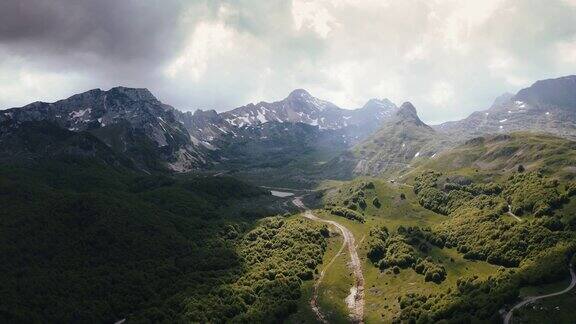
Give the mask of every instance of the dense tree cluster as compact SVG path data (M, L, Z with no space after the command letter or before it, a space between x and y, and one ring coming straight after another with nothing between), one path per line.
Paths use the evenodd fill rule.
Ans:
M491 277L486 280L480 280L476 276L460 278L457 281L457 288L453 291L449 289L442 293L428 295L412 293L399 298L401 312L396 322L421 323L436 323L440 322L451 323L467 323L474 322L474 319L480 319L485 321L493 317L496 318L497 311L501 304L514 300L518 293L518 289L509 273L503 273L497 277Z
M451 216L430 231L413 231L412 237L424 236L436 246L455 247L465 258L486 261L493 264L517 268L513 270L501 269L497 275L484 280L474 277L466 277L458 279L456 291L449 290L437 295L410 294L400 298L401 314L397 320L417 323L454 322L470 322L476 320L498 319L497 311L501 305L515 299L522 285L544 283L567 275L567 261L576 251L576 237L567 224L552 215L552 211L557 208L572 195L572 183L566 184L564 192L560 191L558 182L550 179L538 172L518 172L499 183L492 182L481 184L465 181L452 182L450 177L443 177L439 172L429 171L416 178L415 191L423 207ZM520 222L506 220L502 217L508 210L508 204L512 205L512 211L521 215L530 214L538 217ZM418 272L425 268L424 259L415 268Z
M334 215L342 217L362 223L366 222L365 221L365 217L361 214L360 213L353 210L347 208L337 207L333 207L329 209L331 214Z
M445 215L452 213L460 207L467 203L472 199L480 195L497 195L501 193L503 189L501 185L496 183L478 184L465 181L459 178L453 179L448 178L443 181L443 187L441 191L440 187L440 182L441 173L434 171L426 171L415 178L415 182L414 191L417 195L419 202L423 207ZM457 180L461 183L453 182L445 182L452 180Z
M265 191L229 178L175 177L167 175L143 175L129 170L112 168L90 160L74 159L59 160L52 159L34 167L0 164L0 288L0 322L113 322L123 319L138 322L181 322L186 298L193 292L205 292L209 289L234 280L241 273L243 261L235 245L257 216L262 216L257 205L247 206L247 202L271 198ZM244 218L243 210L257 211Z
M381 207L381 203L378 197L374 197L372 203L374 207L379 208Z
M501 320L498 311L503 304L513 302L517 297L521 286L527 284L540 284L553 281L568 275L568 269L567 264L569 259L576 251L576 242L569 242L560 244L550 249L538 252L522 263L520 267L514 270L500 269L496 275L483 280L475 276L469 276L457 278L456 289L447 288L443 293L429 295L421 294L408 294L399 298L401 310L400 316L395 320L399 322L420 323L435 323L439 322L452 323L467 323L481 321L489 321L497 322Z
M321 261L326 245L324 237L321 233L323 226L306 221L293 219L289 220L279 217L265 219L258 227L248 233L239 245L239 253L243 262L244 273L234 282L214 289L208 297L202 295L190 298L187 303L186 310L186 318L193 322L222 322L271 323L278 322L296 310L297 301L300 297L300 288L303 280L309 280L313 278L314 270Z
M348 209L355 210L365 210L368 206L366 199L367 193L371 190L375 189L374 183L370 181L361 181L359 182L354 182L349 185L341 187L336 195L328 199L327 204L329 206L343 206ZM379 200L373 200L372 203L375 207L379 208L381 204Z
M576 195L576 181L570 181L572 182L568 182L565 186L565 191L566 197L571 197Z
M439 283L445 279L446 273L444 266L434 263L432 259L428 257L423 258L423 254L427 252L429 248L426 239L428 237L432 239L433 235L430 230L421 230L419 227L399 228L397 234L390 234L388 230L384 225L379 227L373 227L370 232L370 237L368 253L368 258L377 266L382 270L389 269L393 269L393 273L398 273L400 269L413 268L416 272L425 276L425 281L432 281Z
M511 224L501 219L503 205L498 197L480 196L475 198L466 206L451 214L451 218L438 227L437 234L444 239L446 246L456 247L466 258L486 261L493 264L511 267L518 266L523 259L535 252L555 246L559 242L570 238L572 233L557 230L564 228L558 221L549 218L533 220L515 224Z
M425 281L432 281L438 283L442 282L446 277L446 271L444 266L439 264L434 263L430 257L426 257L425 259L419 258L415 262L414 269L417 273L425 275Z
M557 208L567 198L570 184L566 188L566 193L560 194L558 182L547 178L538 172L515 173L502 183L493 183L477 184L467 181L465 185L450 182L444 183L443 190L438 189L442 175L434 171L428 171L417 177L415 188L420 203L426 208L452 216L438 228L437 235L448 246L454 246L467 258L487 261L494 264L509 266L517 266L525 257L539 250L549 248L572 235L563 231L565 225L556 218L548 217L520 224L510 224L499 217L508 210L508 201L512 206L512 212L520 214L529 213L539 216L550 214L553 208Z
M544 176L539 172L528 172L526 173L517 173L511 176L506 183L506 188L503 194L506 197L510 204L512 212L518 215L531 214L538 216L549 214L553 209L558 207L563 202L564 198L560 193L558 189L558 181L550 179Z

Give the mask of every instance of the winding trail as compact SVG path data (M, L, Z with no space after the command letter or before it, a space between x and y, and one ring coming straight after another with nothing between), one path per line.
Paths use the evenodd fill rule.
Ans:
M319 190L309 189L300 189L281 187L264 186L260 186L261 188L273 190L282 190L296 192L314 192Z
M518 222L522 222L522 219L516 215L512 212L512 209L510 204L508 204L508 210L507 214L511 216L517 220Z
M568 287L561 291L554 293L536 296L528 297L514 306L505 314L504 319L504 324L509 324L512 318L514 311L526 305L541 299L560 295L564 294L568 292L576 286L576 273L574 272L573 265L569 266L571 277L571 281Z
M324 315L321 311L318 305L318 288L328 268L343 251L346 246L350 255L350 267L352 268L355 280L353 286L350 290L350 295L346 298L346 302L350 311L350 317L353 323L363 323L364 309L364 279L360 259L356 249L354 236L350 230L341 224L334 221L322 219L316 216L305 206L300 197L296 197L292 201L294 205L304 210L304 217L314 221L326 223L335 226L342 234L344 241L339 251L324 268L314 286L313 295L310 302L311 307L320 321L324 323L328 323Z

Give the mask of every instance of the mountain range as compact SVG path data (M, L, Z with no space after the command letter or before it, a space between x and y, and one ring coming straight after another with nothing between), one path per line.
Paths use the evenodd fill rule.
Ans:
M37 102L21 107L0 111L0 120L4 143L10 130L29 122L47 122L71 132L90 134L143 170L168 170L178 172L212 168L231 169L258 169L289 164L307 154L322 156L322 159L312 159L314 164L323 164L323 173L335 173L336 178L357 175L375 175L404 168L413 160L424 157L433 157L444 149L485 134L525 130L547 132L569 138L576 138L576 75L540 81L514 95L506 94L496 99L489 109L473 113L466 119L430 126L421 121L414 106L408 102L399 107L386 99L371 99L363 107L352 110L341 108L330 102L316 98L303 89L293 90L284 100L251 104L220 113L213 110L189 112L183 112L161 102L146 89L118 87L105 91L95 89L52 103Z
M468 139L488 133L497 133L526 130L532 130L550 133L569 138L576 139L576 75L538 81L531 86L521 90L515 95L505 94L497 98L489 109L482 111L475 112L463 120L448 122L433 127L438 131L451 136L457 135L461 138Z
M294 147L306 150L317 146L346 147L366 137L398 108L388 100L371 99L360 109L352 110L342 109L331 103L313 97L304 90L296 90L283 100L271 103L251 104L222 113L211 110L207 111L181 112L159 101L146 89L118 87L105 91L95 89L52 103L37 102L18 108L12 108L0 112L0 122L6 127L23 123L45 121L74 132L87 132L95 136L116 151L126 155L142 170L155 170L163 168L178 172L185 172L234 160L248 165L261 154L251 152L273 153L268 149L289 151Z
M379 122L392 114L396 107L393 103L386 99L371 99L361 108L353 110L343 109L329 102L314 97L305 90L298 89L293 91L283 100L271 103L265 102L243 106L219 114L212 110L206 111L198 110L193 113L187 112L181 118L192 134L204 140L210 141L237 128L260 125L269 122L280 122L303 123L319 127L319 129L352 129L361 134L378 126Z
M408 168L413 161L422 158L433 158L446 149L454 147L470 139L489 134L500 134L518 131L528 131L548 133L571 139L576 138L576 76L568 76L559 78L538 81L531 86L521 90L516 95L504 94L497 98L489 109L473 113L465 119L429 126L420 120L413 105L409 103L403 104L392 117L384 120L380 127L367 138L354 146L330 163L330 169L348 177L363 175L376 175Z

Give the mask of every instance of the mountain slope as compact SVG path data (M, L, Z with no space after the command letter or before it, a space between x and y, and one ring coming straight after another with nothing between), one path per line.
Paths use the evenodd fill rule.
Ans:
M63 158L74 160L91 159L105 165L130 169L134 168L132 161L121 154L116 153L105 144L88 132L73 132L62 128L50 122L41 121L39 122L25 122L21 123L5 122L0 124L0 158L0 163L14 163L25 165Z
M413 174L420 170L432 169L442 172L453 172L460 169L465 173L469 173L475 170L496 174L515 171L521 165L527 170L536 170L562 178L571 179L576 177L576 142L548 134L528 132L513 132L509 134L489 135L472 139L463 144L439 154L434 158L420 161L414 165L414 169L409 172Z
M147 89L137 89L121 87L117 87L105 92L99 89L92 90L52 103L36 102L20 108L16 108L0 111L0 122L7 121L14 123L21 123L31 121L48 121L68 130L78 132L85 131L90 132L114 149L125 154L132 159L138 167L146 170L167 168L176 171L185 171L197 168L209 162L208 155L204 147L194 144L191 140L186 129L177 121L174 108L159 102Z
M528 88L520 90L515 96L498 98L490 109L483 111L475 112L463 120L444 123L435 127L435 129L450 136L456 136L467 139L490 133L501 133L514 131L531 130L550 133L573 139L576 138L576 76L568 76L559 78L538 81Z
M324 218L345 221L346 215L356 215L363 220L354 224L355 234L366 239L358 245L366 258L363 268L367 290L365 322L480 323L497 322L502 319L500 311L517 300L520 288L542 289L542 284L562 281L569 273L567 266L576 251L576 204L576 142L548 134L522 132L487 136L470 140L465 144L444 151L429 159L416 159L400 181L390 182L385 179L364 177L331 185L324 195ZM351 284L342 280L334 280L325 288L324 296L338 296L338 290L346 290ZM412 119L411 125L418 124L418 120Z
M330 162L325 168L335 170L348 176L357 175L377 175L406 168L415 159L421 157L430 157L449 145L449 141L442 135L420 120L412 103L406 102L399 109L389 120L385 121L379 129L362 142L356 145L348 152Z

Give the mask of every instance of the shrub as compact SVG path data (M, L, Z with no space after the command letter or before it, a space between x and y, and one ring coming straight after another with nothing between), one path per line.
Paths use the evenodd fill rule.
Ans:
M345 208L336 207L331 209L330 212L333 215L344 217L348 219L357 221L362 223L366 222L364 216L357 212L353 210Z

